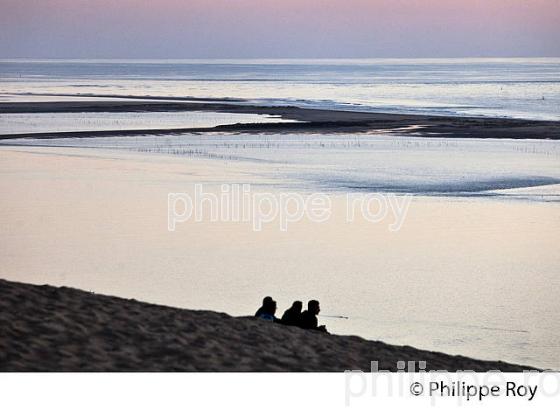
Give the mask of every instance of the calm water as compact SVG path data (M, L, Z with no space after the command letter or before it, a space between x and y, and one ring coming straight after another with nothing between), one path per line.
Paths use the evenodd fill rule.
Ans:
M295 299L320 298L325 314L344 315L350 319L320 318L334 332L488 359L498 359L560 369L559 267L560 145L558 141L433 139L379 134L371 135L274 135L220 134L5 141L0 144L0 277L14 280L70 286L175 306L223 311L236 315L251 314L265 294L273 294L283 310ZM90 93L112 95L249 98L252 102L379 111L560 119L560 59L467 60L214 61L40 61L0 62L0 101L72 99L29 95L33 93ZM300 191L329 193L336 207L347 192L388 192L415 195L406 220L398 234L364 222L350 224L337 217L324 224L297 224L287 233L272 228L258 234L243 224L193 223L172 234L167 229L167 193L188 191L197 182L216 188L223 183L250 183L257 189L273 192ZM0 116L0 129L28 132L126 128L229 123L233 115L162 113L93 114ZM242 122L272 120L248 115Z
M539 202L560 202L560 141L540 140L445 139L378 134L374 135L354 134L283 134L279 135L227 134L216 134L87 138L72 138L41 140L23 139L0 141L0 145L7 144L113 149L177 156L187 161L194 158L225 160L256 169L252 172L275 181L278 189L335 192L383 192L444 197L473 197L506 200L529 200Z
M344 194L332 192L333 215L326 223L294 222L286 233L272 223L259 233L252 230L250 223L192 222L181 224L174 233L167 230L167 196L169 192L192 192L194 183L205 183L205 193L225 183L250 183L254 190L275 193L290 191L306 186L315 191L319 187L298 177L298 168L304 175L307 165L299 159L286 167L286 174L272 177L279 164L273 163L97 148L0 146L0 227L0 277L13 280L68 286L174 306L222 311L235 315L251 315L266 294L276 297L281 312L294 300L320 299L325 315L344 315L349 319L320 318L334 334L355 334L371 339L487 359L498 359L560 369L559 251L557 238L560 228L559 203L466 197L450 198L415 196L401 230L390 233L386 223L374 224L359 219L349 224L344 218ZM385 142L385 151L411 158L413 154ZM506 155L519 160L532 156L509 148ZM464 153L477 157L481 146L462 147Z
M390 60L384 59L362 60L287 60L165 61L161 60L143 61L0 61L0 95L0 100L14 99L13 93L90 93L101 94L212 97L230 98L235 97L250 99L256 103L293 104L301 106L345 108L373 111L486 116L511 117L541 119L560 119L560 58L545 58L541 59L480 59Z
M0 114L0 134L23 134L49 132L91 131L112 130L135 130L185 128L201 128L240 123L293 122L291 121L267 115L247 114L233 114L229 113L188 111L190 112L126 112L122 113L104 112L64 113L30 113Z

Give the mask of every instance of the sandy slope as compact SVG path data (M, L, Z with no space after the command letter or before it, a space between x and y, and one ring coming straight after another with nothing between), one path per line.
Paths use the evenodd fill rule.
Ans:
M348 369L361 369L368 372L371 360L377 360L381 369L396 370L397 360L414 361L426 360L428 369L521 371L530 368L499 362L481 361L463 357L419 350L406 346L395 346L351 336L328 335L266 322L253 318L234 318L222 313L185 310L94 294L74 289L22 284L0 280L0 371L342 371Z

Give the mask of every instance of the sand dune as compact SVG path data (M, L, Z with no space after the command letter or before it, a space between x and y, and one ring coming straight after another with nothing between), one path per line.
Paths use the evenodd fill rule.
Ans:
M397 361L426 361L428 370L523 371L531 368L502 362L483 361L421 350L406 346L394 346L353 336L336 336L279 325L248 317L231 317L223 313L179 309L95 294L75 289L23 284L0 280L0 371L319 371L370 370L371 361L378 360L380 369L396 370Z
M69 138L150 135L169 135L185 133L232 132L264 133L301 132L366 132L395 131L400 135L454 138L560 139L560 129L558 121L542 121L502 118L464 117L406 114L399 114L313 109L288 106L257 106L226 99L222 100L216 99L212 102L189 99L185 101L176 98L165 102L162 97L143 97L147 100L135 101L139 97L125 96L117 96L124 101L94 101L0 102L0 114L19 113L61 113L84 112L174 112L203 111L248 114L275 115L285 120L294 120L298 122L276 123L243 123L204 128L173 128L70 132L48 132L28 134L12 134L0 135L0 141L23 137L44 138ZM114 95L88 95L84 97L118 97Z

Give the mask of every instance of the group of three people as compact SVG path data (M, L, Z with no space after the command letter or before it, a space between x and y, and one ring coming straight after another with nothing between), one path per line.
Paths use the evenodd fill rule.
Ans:
M262 305L254 315L262 319L290 326L296 326L305 329L318 330L323 332L327 331L325 326L319 326L317 316L320 311L320 306L318 300L312 300L308 302L308 309L302 312L303 304L301 301L295 301L290 308L285 311L281 319L279 319L275 316L277 308L277 304L272 297L268 296L263 299Z

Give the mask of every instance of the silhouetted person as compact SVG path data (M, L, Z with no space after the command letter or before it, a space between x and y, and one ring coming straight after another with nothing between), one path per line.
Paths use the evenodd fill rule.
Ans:
M301 301L295 301L290 308L285 311L281 319L281 323L285 325L294 326L299 326L301 318L302 307L303 305Z
M255 317L257 317L261 315L266 306L272 302L273 302L273 298L269 296L266 296L263 300L262 305L257 311L255 314Z
M277 303L271 298L267 299L266 297L264 301L263 299L263 305L259 312L256 313L258 313L257 317L265 320L274 322L278 322L278 320L275 316L275 315L277 308Z
M324 332L328 332L327 331L325 326L318 326L318 321L317 316L320 311L320 306L318 300L312 300L308 302L308 309L301 314L299 326L304 329L316 330Z

